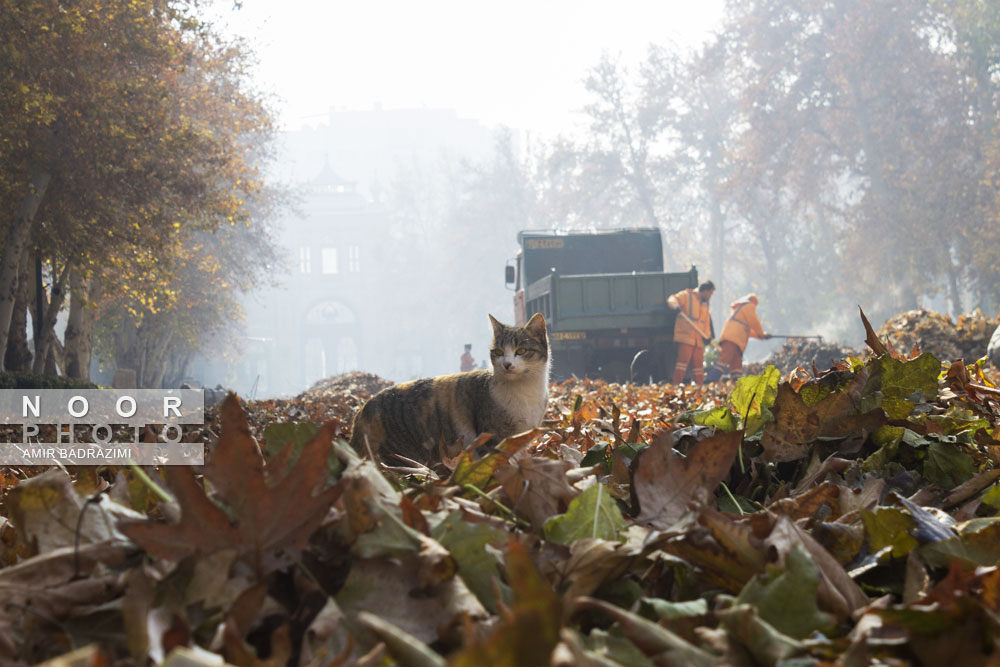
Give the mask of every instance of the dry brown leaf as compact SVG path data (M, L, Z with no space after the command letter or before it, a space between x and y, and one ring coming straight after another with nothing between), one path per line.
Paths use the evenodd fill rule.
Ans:
M742 430L730 433L718 433L699 442L691 449L686 457L675 451L670 445L670 440L665 438L655 440L638 455L633 480L633 490L639 505L639 512L635 519L636 523L647 525L663 530L671 528L687 511L692 502L705 503L728 473L740 448L742 440Z
M710 585L718 586L734 594L738 593L750 578L763 570L766 562L765 545L755 533L754 520L759 513L752 515L746 520L738 521L721 512L706 507L701 510L697 524L678 537L665 542L655 541L648 548L660 547L665 551L683 559L699 571L701 579Z
M807 406L800 395L787 384L780 384L774 406L770 409L776 419L765 426L760 444L764 447L764 460L775 462L793 461L807 456L811 451L813 442L820 437L836 437L859 436L863 438L887 422L887 416L879 409L860 415L855 405L854 391L845 389L832 392L814 405ZM855 387L864 383L861 374L853 383Z
M270 562L276 551L301 547L318 526L341 491L340 485L320 491L327 478L327 456L338 427L329 422L304 446L298 459L287 473L274 480L283 470L273 472L264 464L255 441L250 435L245 415L236 397L230 393L222 405L222 433L211 464L205 472L232 513L232 521L222 509L210 500L196 480L192 469L180 466L167 467L167 482L181 506L182 516L179 524L164 524L151 521L121 523L121 529L131 539L154 556L174 560L191 553L211 553L220 549L235 548L251 555L257 570L266 570L274 564Z
M571 462L524 456L517 458L507 465L499 467L496 471L496 478L501 484L513 510L530 521L533 527L540 529L549 518L565 512L568 505L580 492L567 482L566 472L574 466Z

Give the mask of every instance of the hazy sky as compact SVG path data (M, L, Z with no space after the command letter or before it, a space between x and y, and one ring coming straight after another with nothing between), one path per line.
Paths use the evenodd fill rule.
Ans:
M357 0L350 2L312 0L242 0L242 9L230 11L228 0L221 0L218 9L231 30L250 39L259 55L259 86L281 97L281 121L289 129L316 122L331 108L368 109L379 103L384 108L454 108L464 117L476 118L491 126L501 124L546 136L572 129L586 100L582 79L604 52L620 56L633 68L641 61L650 41L690 49L703 42L717 25L722 12L722 0L623 0L599 2L588 0L514 0L486 3L469 0Z

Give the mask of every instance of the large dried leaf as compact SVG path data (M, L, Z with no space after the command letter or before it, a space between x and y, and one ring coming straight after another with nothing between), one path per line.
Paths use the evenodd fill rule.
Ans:
M115 502L106 494L97 494L88 499L81 498L74 488L71 480L65 469L50 469L10 489L3 501L16 528L35 553L43 554L66 546L101 542L125 537L116 529L116 523L122 519L141 520L143 515Z
M685 457L672 448L668 439L657 439L639 454L633 478L633 490L639 505L639 513L635 518L635 522L663 530L670 529L687 512L691 502L706 503L730 469L740 448L742 437L741 430L728 433L718 433L697 443Z
M656 539L649 548L658 547L682 559L693 566L706 583L735 594L740 591L750 578L763 570L766 560L766 547L749 521L738 521L723 513L706 507L700 512L696 525L685 530L683 534L664 543Z
M459 577L451 577L436 583L430 587L422 586L415 575L420 566L416 555L404 559L358 559L353 562L349 576L335 599L342 612L351 617L362 611L371 613L427 644L439 641L442 637L441 633L461 626L463 619L482 620L489 615Z
M776 420L764 427L761 443L765 450L764 460L778 462L793 461L807 456L811 450L811 444L819 437L831 438L858 437L862 440L885 423L887 417L880 409L860 414L858 408L859 396L848 388L832 392L814 405L807 405L801 394L796 392L786 383L778 387L778 395L771 410Z
M509 464L496 469L495 474L515 512L528 519L535 528L540 529L548 519L565 511L570 503L579 493L567 480L566 473L575 466L571 462L524 456L516 458Z
M339 487L320 489L327 478L327 456L338 427L332 423L325 424L305 446L295 464L285 474L283 469L272 475L249 431L244 411L235 395L228 395L221 408L222 432L206 476L217 490L229 513L210 500L196 480L192 469L180 466L167 467L167 483L176 496L182 512L180 524L164 524L151 521L121 523L121 529L131 539L154 556L175 560L192 553L210 553L224 549L235 548L251 555L258 566L264 565L278 550L300 548L317 528L340 491Z

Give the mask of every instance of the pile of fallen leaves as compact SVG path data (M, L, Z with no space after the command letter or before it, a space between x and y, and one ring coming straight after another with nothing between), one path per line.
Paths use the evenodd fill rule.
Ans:
M271 424L309 422L321 424L332 419L349 426L356 411L374 394L394 383L373 374L360 372L349 372L319 381L301 394L290 399L268 399L251 403L248 415L251 428L255 435ZM218 409L207 409L206 421L213 422L218 418Z
M835 364L851 357L861 356L860 352L833 342L819 339L791 338L779 350L771 354L763 363L747 365L745 369L747 374L759 374L769 365L774 366L783 374L791 372L796 368L800 367L810 370L814 368L820 370L829 368Z
M707 388L621 385L582 380L555 385L544 427L507 439L480 459L466 451L430 470L362 459L342 442L344 420L319 425L302 417L336 408L303 407L293 418L265 423L274 406L224 401L209 464L202 468L52 470L32 478L5 470L0 525L0 663L29 664L77 649L76 659L125 664L212 664L220 658L237 665L645 665L996 664L1000 654L1000 393L975 365L943 363L930 354L899 356L867 329L872 356L840 363L816 375L801 367L783 378L774 366L732 384Z
M941 359L953 361L960 359L971 362L986 355L989 339L1000 323L1000 316L989 318L977 309L972 315L960 315L956 323L949 316L923 309L905 312L890 318L877 333L896 349L907 353L916 347Z
M345 396L370 396L387 387L392 385L393 383L374 374L356 371L342 374L321 380L315 383L305 392L299 396L307 400L316 401L330 397L337 398Z

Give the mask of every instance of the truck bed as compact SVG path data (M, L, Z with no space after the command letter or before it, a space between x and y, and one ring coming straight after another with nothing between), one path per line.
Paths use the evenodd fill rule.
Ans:
M662 328L672 323L666 308L666 299L672 294L689 287L697 287L697 271L693 267L690 271L681 273L633 273L562 275L554 272L532 283L525 289L526 313L542 312L550 330L556 332Z

